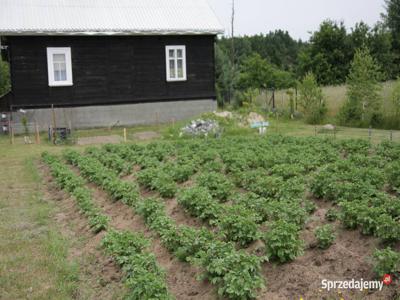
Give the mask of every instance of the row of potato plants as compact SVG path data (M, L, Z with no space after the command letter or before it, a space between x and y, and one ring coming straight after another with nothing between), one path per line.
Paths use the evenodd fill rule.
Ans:
M146 299L172 300L174 298L168 291L165 272L158 264L154 255L148 251L151 242L140 233L134 233L127 231L120 231L110 230L102 240L102 246L105 250L119 265L125 273L125 283L131 291L125 299L139 300Z
M303 243L299 238L299 230L304 223L307 215L306 209L301 207L300 201L282 201L266 199L252 193L242 194L235 202L228 205L223 205L218 202L225 202L232 192L233 186L227 178L221 174L214 171L205 172L196 177L197 186L190 188L184 188L179 191L177 201L192 215L215 226L218 230L218 237L229 241L238 242L242 247L260 238L267 244L266 251L266 258L284 262L292 260L302 253ZM170 170L174 170L169 162L165 163L159 163L158 168L152 167L140 171L138 175L138 182L146 187L151 188L153 182L157 182L157 178L162 174L166 174ZM269 221L270 232L262 233L259 229L259 225L265 221ZM200 157L215 158L215 152L206 150ZM194 172L192 164L188 176ZM173 178L173 172L170 172L171 178ZM259 203L259 207L253 205Z
M384 169L386 163L377 157L373 156L366 156L357 154L353 156L349 155L346 160L342 160L326 166L316 175L311 185L311 191L316 197L337 203L340 209L339 218L346 228L353 229L360 227L363 234L376 236L385 242L395 242L400 240L400 199L397 197L384 192L384 188L386 180ZM393 165L389 165L389 170L393 170Z
M118 174L123 175L128 175L132 170L132 165L127 163L121 157L116 154L108 152L103 149L96 147L89 147L85 149L85 153L90 155L90 156L94 157L100 161L105 165L110 168L116 171Z
M50 168L51 172L60 188L65 190L71 194L76 200L81 212L88 218L91 229L96 233L105 230L109 230L102 240L102 245L108 254L112 256L121 267L125 274L125 283L130 291L126 298L138 300L145 299L163 299L168 300L173 298L168 292L165 274L163 270L158 266L154 256L146 251L149 245L149 241L143 235L136 233L120 232L110 229L109 218L101 213L99 208L95 206L89 189L85 187L85 182L81 177L77 175L56 156L45 152L42 155L43 159Z
M234 244L218 240L212 233L205 229L197 229L186 226L178 226L173 219L166 215L164 203L157 199L140 199L136 185L134 191L126 188L127 183L120 180L116 174L111 171L94 158L83 156L74 151L69 151L63 154L67 160L81 169L82 174L90 180L101 186L106 191L116 200L120 200L131 207L144 218L150 229L158 233L165 247L180 259L202 267L205 271L203 277L209 279L211 283L218 285L218 294L231 299L248 299L255 298L258 290L264 286L264 282L260 272L262 258L247 253L243 250L236 250Z
M85 187L85 183L83 179L77 175L64 164L60 160L57 156L44 152L42 156L43 161L49 166L51 174L55 179L55 181L60 188L66 191L73 196L81 212L88 218L89 224L93 232L97 233L108 228L109 224L109 218L101 213L99 208L93 203L91 191Z

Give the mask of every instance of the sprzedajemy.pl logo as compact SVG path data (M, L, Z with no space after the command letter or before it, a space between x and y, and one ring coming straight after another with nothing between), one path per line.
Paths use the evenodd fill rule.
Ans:
M390 274L386 274L381 281L367 281L363 279L357 280L354 279L350 280L336 281L324 279L321 281L321 285L322 289L329 291L334 290L361 290L359 291L368 290L377 290L382 291L384 285L390 285L392 282L392 278Z

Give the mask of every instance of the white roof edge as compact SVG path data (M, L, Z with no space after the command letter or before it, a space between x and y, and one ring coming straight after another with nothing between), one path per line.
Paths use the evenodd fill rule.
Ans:
M155 30L145 31L141 30L137 31L110 31L106 32L102 31L38 31L32 31L26 30L17 31L19 30L11 31L0 31L0 36L128 36L165 35L216 35L223 34L224 30L219 29L203 31L184 31L186 30L180 31L173 30L169 31L159 31Z
M207 0L0 0L0 35L7 35L128 35L215 35L223 33L224 29Z

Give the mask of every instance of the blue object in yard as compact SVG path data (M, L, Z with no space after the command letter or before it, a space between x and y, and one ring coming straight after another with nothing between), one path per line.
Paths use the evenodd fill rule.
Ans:
M262 128L269 127L270 123L269 125L269 122L254 122L256 123L252 123L251 126L252 129Z

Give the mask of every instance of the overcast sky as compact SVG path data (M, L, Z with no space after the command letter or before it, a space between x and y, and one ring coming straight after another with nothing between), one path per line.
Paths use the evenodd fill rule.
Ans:
M281 29L289 31L293 38L307 40L310 36L309 32L317 30L321 22L326 19L336 20L345 22L346 27L352 27L358 22L362 20L368 24L373 25L380 19L380 15L384 10L384 0L235 0L236 4L236 13L235 30L238 35L249 35L261 33L266 33L272 30ZM230 33L230 22L231 6L232 0L207 0L214 10L220 21L226 29L226 34Z

